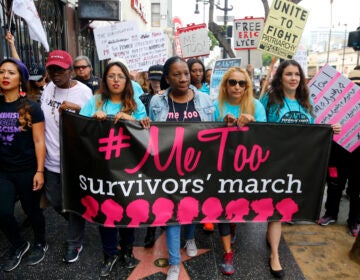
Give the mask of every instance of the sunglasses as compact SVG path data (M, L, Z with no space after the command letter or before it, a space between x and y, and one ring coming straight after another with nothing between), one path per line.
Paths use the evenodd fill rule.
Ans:
M229 85L232 86L232 87L237 85L238 83L239 85L239 86L243 88L244 87L246 87L247 83L245 80L240 80L238 81L234 79L229 79L228 82Z
M83 70L88 67L90 66L88 65L82 65L78 66L74 66L74 69L79 70Z

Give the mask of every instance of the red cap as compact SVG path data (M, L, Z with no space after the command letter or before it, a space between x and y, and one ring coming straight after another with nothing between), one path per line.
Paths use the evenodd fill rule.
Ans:
M46 65L46 67L48 67L52 65L55 65L65 69L69 69L72 66L73 62L71 55L67 52L62 50L55 50L51 52L50 51Z

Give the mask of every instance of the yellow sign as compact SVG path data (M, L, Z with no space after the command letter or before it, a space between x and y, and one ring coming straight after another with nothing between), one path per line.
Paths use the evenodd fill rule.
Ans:
M262 32L258 46L258 49L287 60L292 59L300 42L309 12L301 7L287 0L274 0L266 21L265 26Z

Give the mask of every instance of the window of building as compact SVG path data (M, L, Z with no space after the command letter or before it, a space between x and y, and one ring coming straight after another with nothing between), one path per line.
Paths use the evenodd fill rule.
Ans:
M151 26L154 27L160 27L160 3L152 3L151 6Z

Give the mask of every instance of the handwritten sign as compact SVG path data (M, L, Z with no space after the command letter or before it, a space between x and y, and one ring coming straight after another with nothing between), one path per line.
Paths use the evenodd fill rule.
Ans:
M256 49L259 42L261 32L264 26L264 18L259 18L247 17L243 19L235 19L233 28L234 34L233 33L234 43L234 50L247 50Z
M354 151L360 144L360 87L344 76L329 65L325 65L314 77L309 84L311 97L314 99L314 113L316 114L316 118L315 122L321 124L329 124L340 123L342 126L342 130L341 134L335 135L334 140L350 152Z
M186 27L178 29L179 37L183 58L187 58L204 56L208 56L210 53L210 47L208 35L208 29L206 28L206 24L194 25L196 24L191 24Z
M123 21L125 22L120 22L107 26L95 28L93 32L98 56L100 60L108 59L112 57L112 46L121 44L122 45L127 45L130 49L132 46L131 37L137 33L138 33L137 25L135 21Z
M225 59L217 60L214 67L211 78L210 87L210 97L212 100L216 100L218 96L220 84L224 74L229 68L234 67L240 67L241 63L241 58L228 58L230 59Z
M292 59L300 42L301 37L309 12L301 7L289 1L279 0L274 0L268 16L259 42L258 49L285 59Z

